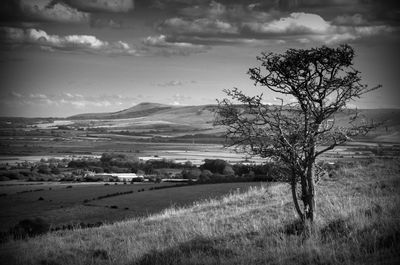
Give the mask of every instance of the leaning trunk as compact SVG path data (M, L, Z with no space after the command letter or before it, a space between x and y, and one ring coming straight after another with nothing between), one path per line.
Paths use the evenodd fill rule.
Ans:
M305 190L306 188L306 194L304 194L305 216L306 220L313 222L315 218L316 211L315 194L314 180L314 176L315 148L315 144L313 139L312 138L309 145L310 147L308 154L305 171L305 176L304 176L306 183Z
M298 214L300 219L304 221L304 215L302 211L301 210L297 196L297 177L294 171L293 173L292 171L291 188L292 196L295 207L296 210Z
M315 196L314 177L314 165L312 164L308 167L306 175L307 187L307 193L305 197L304 196L305 214L305 218L310 221L313 222L315 218L316 210Z

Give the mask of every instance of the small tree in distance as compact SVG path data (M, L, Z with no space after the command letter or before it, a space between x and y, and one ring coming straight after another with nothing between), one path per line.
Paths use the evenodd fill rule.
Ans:
M281 104L275 105L268 105L263 103L263 95L253 96L248 96L236 88L224 91L231 99L224 99L218 102L216 124L225 126L228 145L237 147L242 151L281 162L286 166L290 173L289 179L295 208L301 220L313 222L316 214L315 191L315 184L319 174L316 165L316 159L324 153L345 142L352 137L365 134L376 126L360 118L356 110L349 110L349 120L345 124L338 125L334 114L344 110L349 102L379 87L370 88L365 85L361 84L360 72L353 68L354 49L347 44L334 48L323 46L318 48L304 49L289 49L284 54L264 53L256 59L261 63L261 67L251 68L248 73L256 85L261 85L274 92L292 97L294 103L286 103L280 98Z

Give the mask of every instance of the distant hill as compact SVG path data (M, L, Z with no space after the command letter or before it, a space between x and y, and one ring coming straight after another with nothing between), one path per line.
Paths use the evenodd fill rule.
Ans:
M145 102L117 112L107 113L95 113L81 114L65 118L71 120L80 121L89 120L94 121L98 120L97 124L104 127L102 121L106 121L106 127L129 129L168 129L177 132L199 130L206 130L210 132L223 132L223 127L217 128L213 127L216 105L184 106L174 106L156 103ZM361 109L357 111L365 120L383 124L378 129L368 134L368 138L373 138L381 141L400 142L400 109ZM351 109L335 114L336 125L341 126L348 126L349 118L356 111Z
M130 108L121 111L109 113L92 113L75 115L65 119L73 120L80 122L84 122L88 120L94 121L98 124L102 124L102 121L107 121L107 126L112 125L113 128L122 127L126 129L133 128L148 128L146 129L165 127L173 128L176 130L203 130L214 129L212 125L214 120L214 112L216 105L187 106L174 106L156 103L141 103Z
M142 117L150 115L155 113L172 109L174 106L156 103L145 102L134 106L130 108L115 112L107 113L92 113L80 114L69 117L66 119L112 119L133 118Z

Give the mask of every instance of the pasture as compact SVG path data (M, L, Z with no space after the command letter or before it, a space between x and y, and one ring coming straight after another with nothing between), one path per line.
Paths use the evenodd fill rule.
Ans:
M330 175L323 178L318 185L318 218L311 234L306 236L295 215L288 185L281 183L266 184L250 189L243 193L235 192L218 199L207 200L184 207L171 207L160 213L100 227L56 232L26 240L10 241L0 246L0 259L7 260L8 264L133 264L141 265L156 264L239 264L328 264L332 265L369 264L399 264L400 259L399 228L399 175L400 165L399 160L368 160L364 162L343 163L332 170ZM185 187L187 188L201 188L205 186Z
M239 183L196 185L165 188L164 187L178 185L174 183L161 183L157 184L149 183L132 184L94 183L66 183L44 182L31 185L23 185L33 183L20 183L20 185L0 185L0 194L7 194L0 197L0 213L1 231L5 231L12 227L21 220L29 218L41 217L55 227L68 224L89 223L94 223L98 222L109 223L130 218L144 216L155 213L172 206L186 206L195 201L218 197L232 192L243 191L259 183Z

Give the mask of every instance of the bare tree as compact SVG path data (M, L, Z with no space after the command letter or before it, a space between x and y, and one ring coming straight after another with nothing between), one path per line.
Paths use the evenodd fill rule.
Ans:
M263 95L253 96L248 96L236 88L224 91L231 100L225 98L218 104L216 124L227 126L226 135L229 145L237 147L246 152L279 161L286 165L290 173L289 179L295 208L301 220L314 222L316 212L315 194L315 184L320 174L315 160L324 153L345 142L352 137L366 133L375 126L359 118L357 110L348 110L350 119L339 127L335 114L344 111L349 102L378 87L371 88L361 83L360 72L353 68L354 49L348 45L342 45L336 48L332 48L324 46L310 49L290 49L282 54L264 53L256 59L261 63L261 67L251 68L248 73L256 85L261 85L274 92L290 97L293 103L286 103L282 98L279 105L270 105L263 103Z

